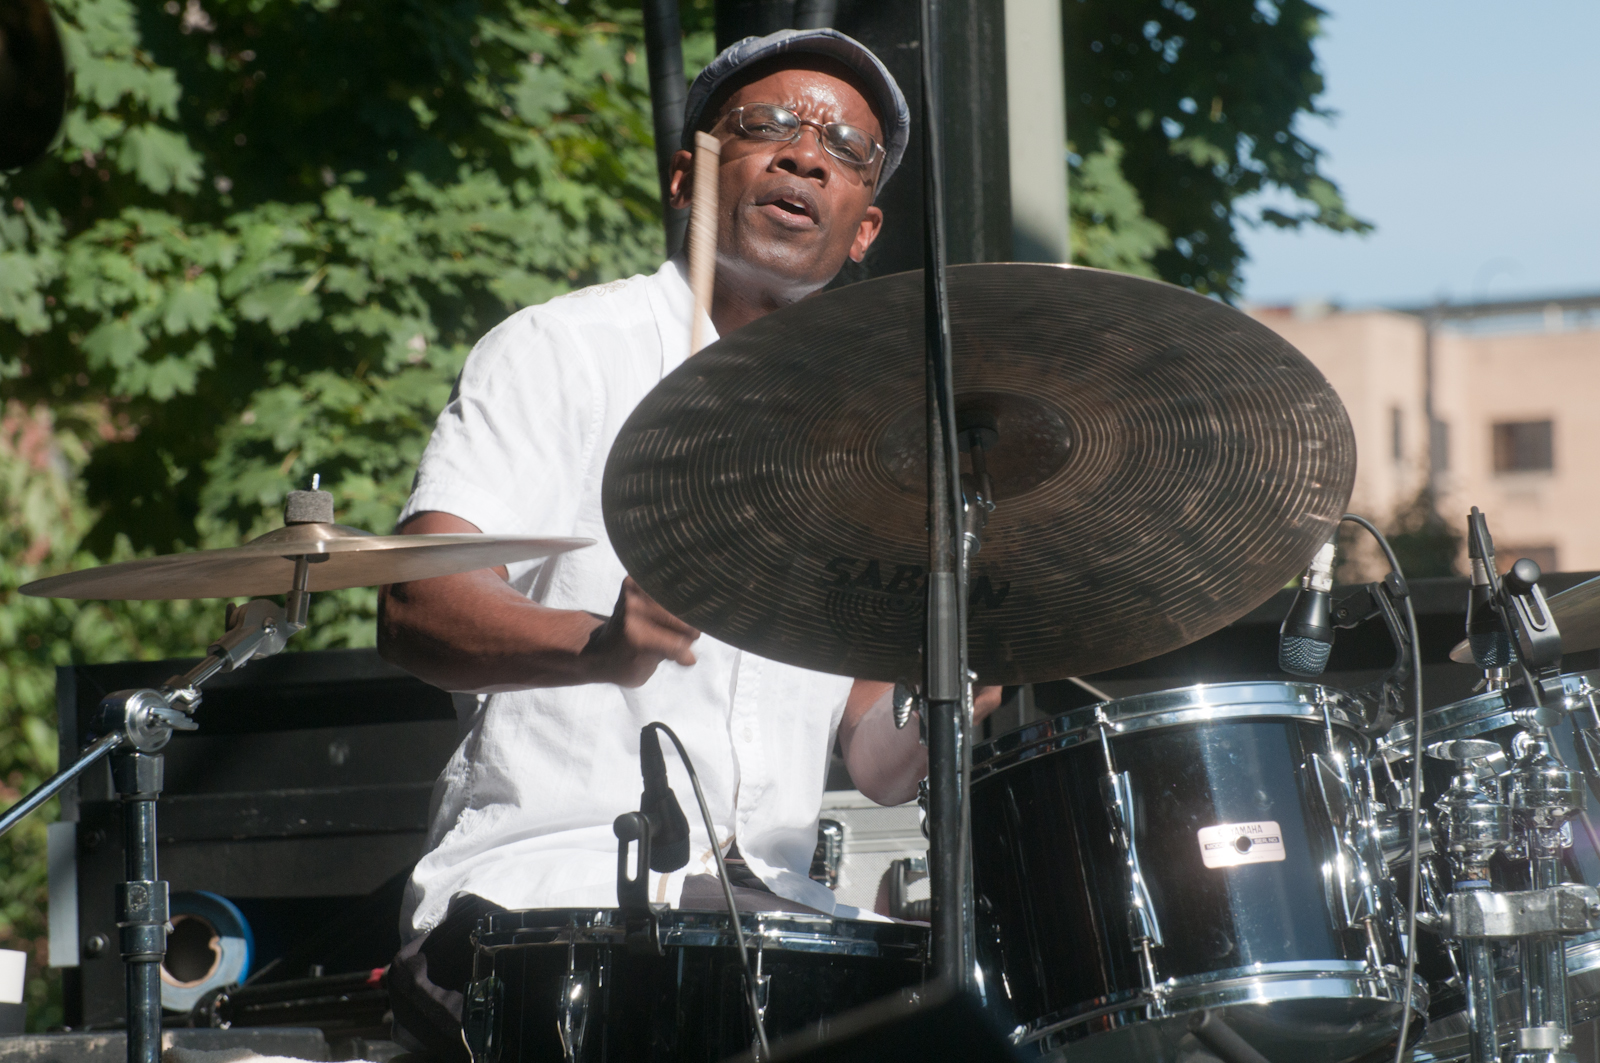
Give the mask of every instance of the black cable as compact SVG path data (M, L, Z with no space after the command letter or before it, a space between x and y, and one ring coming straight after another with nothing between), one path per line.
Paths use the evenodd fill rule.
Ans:
M749 961L744 933L721 848L718 843L711 815L692 761L683 744L668 725L654 721L645 727L665 734L674 744L691 782L715 858L719 879L722 886L737 944L744 976L747 1002L755 1028L759 1047L759 1060L766 1060L772 1057L757 994L755 977Z
M1417 909L1419 897L1421 800L1422 792L1424 703L1423 698L1422 662L1413 600L1408 588L1404 604L1411 645L1413 684L1413 757L1411 787L1410 866L1407 909L1406 958L1401 1024L1394 1061L1402 1063L1411 1020L1417 947ZM1357 524L1367 530L1378 543L1394 573L1404 581L1404 574L1394 552L1384 536L1372 522L1356 514L1346 512L1341 520Z

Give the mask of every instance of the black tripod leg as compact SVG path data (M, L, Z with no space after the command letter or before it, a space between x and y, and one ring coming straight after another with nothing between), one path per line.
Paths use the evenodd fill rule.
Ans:
M165 951L168 916L168 883L157 880L156 802L163 786L164 758L157 754L131 752L114 754L112 764L115 787L123 803L126 881L117 887L121 953L126 965L128 1053L129 1063L159 1063L161 1052L161 990L160 971Z

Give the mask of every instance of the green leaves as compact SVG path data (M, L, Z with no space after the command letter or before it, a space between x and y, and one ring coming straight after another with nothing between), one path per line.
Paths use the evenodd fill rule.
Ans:
M1071 243L1073 260L1082 264L1154 278L1158 276L1150 262L1155 253L1170 246L1170 239L1162 226L1145 215L1139 194L1122 173L1120 162L1125 152L1120 142L1102 133L1098 150L1079 159L1071 171Z
M443 6L421 0L354 0L318 7L285 0L206 0L202 17L170 13L154 0L73 0L61 8L78 84L67 133L54 159L0 182L0 355L13 367L9 394L32 402L105 396L129 423L129 433L94 450L85 472L97 518L87 541L102 552L127 530L135 546L162 550L236 536L272 517L266 480L301 478L310 443L276 425L267 436L239 424L248 409L263 415L262 389L288 388L317 411L305 433L367 421L395 385L410 395L420 366L433 373L430 396L449 383L438 375L509 311L583 284L653 268L662 253L639 12L581 0ZM411 469L369 461L361 433L340 432L317 466L336 492L346 474L387 507L405 491ZM436 408L421 419L406 405L402 423L424 439ZM691 41L691 55L710 52L708 32ZM358 380L359 397L329 383Z
M1069 128L1078 144L1094 144L1103 133L1122 146L1116 171L1139 195L1143 212L1167 236L1138 253L1162 279L1229 298L1237 294L1238 269L1245 255L1237 235L1240 226L1262 223L1287 227L1314 224L1335 231L1363 232L1371 226L1348 212L1335 185L1320 172L1320 151L1296 132L1300 115L1322 115L1317 100L1324 87L1312 45L1321 32L1322 10L1305 0L1212 0L1204 5L1167 0L1104 3L1075 0L1064 5ZM1102 194L1082 181L1106 181L1106 173L1091 179L1087 158L1074 175L1072 198L1075 225L1083 224L1077 198ZM1293 211L1256 207L1253 197L1264 191L1288 194L1273 199L1304 202L1309 210Z
M114 155L123 172L131 174L146 188L155 193L164 193L174 190L190 192L196 191L202 171L200 156L189 146L183 135L155 126L146 125L128 129L117 143Z
M53 156L0 180L0 718L0 802L31 787L53 767L53 666L194 653L219 629L219 603L70 603L20 597L14 588L45 573L159 551L237 543L279 524L284 493L318 473L336 496L339 520L379 532L391 530L432 425L473 342L513 310L581 285L655 267L662 243L639 12L591 0L485 0L451 5L429 0L203 0L170 9L160 0L54 0L77 86ZM42 819L0 841L10 872L0 883L0 942L43 942ZM375 591L363 589L316 596L312 626L290 648L372 644ZM710 6L688 3L690 65L711 55ZM36 983L30 990L36 1024L53 1018Z

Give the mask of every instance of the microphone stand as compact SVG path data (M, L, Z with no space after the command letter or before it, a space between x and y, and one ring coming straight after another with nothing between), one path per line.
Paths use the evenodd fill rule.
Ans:
M123 806L125 880L116 887L120 951L126 966L127 1016L127 1058L130 1063L159 1063L161 1052L161 967L166 949L166 927L169 921L168 884L158 878L156 804L164 783L164 759L160 754L176 730L197 730L192 714L201 702L200 685L220 672L234 670L253 658L270 656L282 650L288 637L307 625L309 556L295 556L294 586L284 607L260 598L230 612L228 631L209 648L207 657L184 675L171 678L160 689L124 690L107 695L98 705L91 728L92 739L76 759L0 816L0 836L11 829L100 759L110 755L113 783Z
M934 963L938 976L957 989L973 988L975 971L970 888L970 752L971 708L966 653L966 594L967 550L961 538L962 496L953 391L953 375L945 268L939 64L938 0L921 0L921 60L925 251L925 307L929 561L922 696L927 727L931 910Z

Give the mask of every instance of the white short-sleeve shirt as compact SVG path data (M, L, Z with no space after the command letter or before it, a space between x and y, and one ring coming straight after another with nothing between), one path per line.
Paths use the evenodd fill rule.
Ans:
M402 922L409 937L437 926L453 896L469 892L511 909L542 907L607 907L616 905L614 817L639 807L639 728L652 721L668 722L691 751L722 847L735 837L750 867L776 894L827 911L837 910L831 892L808 877L830 750L851 681L762 659L703 635L694 645L698 663L686 668L667 661L637 690L604 683L456 698L465 735L437 782L426 853L413 872ZM596 285L520 311L491 331L473 350L426 449L402 520L422 511L447 511L492 534L592 537L596 545L550 559L509 566L511 585L543 605L609 615L626 573L607 537L600 503L605 460L624 421L643 397L688 355L691 294L677 264L668 261L656 274ZM651 899L677 904L684 875L715 871L714 856L688 781L669 742L663 742L670 778L691 826L691 863L682 871L651 877Z

